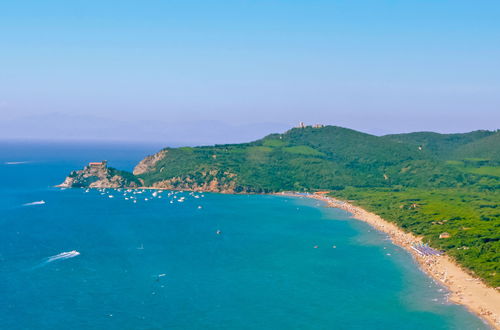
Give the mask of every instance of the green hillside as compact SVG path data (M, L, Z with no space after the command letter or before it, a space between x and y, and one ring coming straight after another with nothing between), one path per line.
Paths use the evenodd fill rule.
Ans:
M252 143L190 148L167 149L167 155L157 163L154 169L140 176L147 186L159 181L173 179L180 185L184 184L186 179L201 184L215 178L219 184L232 185L236 192L268 192L290 190L311 191L317 189L342 189L347 186L364 187L386 187L397 185L412 187L420 186L431 187L448 187L475 180L474 176L459 170L410 145L340 127L329 126L321 128L295 128L283 134L273 134Z
M472 184L478 184L481 188L498 189L498 179L500 176L500 131L490 131L480 130L468 133L452 134L442 134L430 132L421 132L402 134L387 135L383 137L384 139L418 147L440 161L444 161L446 165L454 167L455 170L468 174L476 175L475 179L469 176L466 186Z
M452 154L451 158L456 159L481 159L490 161L490 163L495 163L500 166L500 130L495 133L483 138L461 146L456 149Z
M421 147L424 151L428 152L441 159L456 159L457 155L456 154L458 149L465 146L489 137L496 134L493 131L479 130L467 133L447 134L442 134L431 132L418 132L403 134L397 134L387 135L382 138L389 140ZM492 152L490 148L487 152Z

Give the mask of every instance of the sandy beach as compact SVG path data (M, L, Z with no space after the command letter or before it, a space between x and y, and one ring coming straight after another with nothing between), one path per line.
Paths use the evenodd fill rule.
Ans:
M393 243L404 248L411 253L422 269L425 272L448 289L450 293L449 300L452 302L463 305L484 320L495 329L500 329L500 292L493 288L487 286L479 279L472 276L465 270L456 264L452 259L445 255L437 256L422 256L417 253L411 247L413 245L421 242L421 238L409 233L405 232L394 224L383 219L379 216L347 202L323 195L311 194L306 195L289 193L284 195L312 198L326 202L329 206L342 209L353 214L353 218L367 223L376 229L389 235Z

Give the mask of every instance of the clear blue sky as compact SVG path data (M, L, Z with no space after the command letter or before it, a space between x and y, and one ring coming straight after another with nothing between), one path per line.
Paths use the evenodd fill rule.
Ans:
M83 117L111 118L129 123L138 120L182 125L191 120L204 123L209 120L234 126L253 124L281 128L297 122L336 124L375 133L385 133L417 130L456 131L500 128L500 1L418 0L325 1L305 0L189 1L106 1L102 0L42 1L5 0L0 3L0 125L12 127L23 121L51 118L53 125Z

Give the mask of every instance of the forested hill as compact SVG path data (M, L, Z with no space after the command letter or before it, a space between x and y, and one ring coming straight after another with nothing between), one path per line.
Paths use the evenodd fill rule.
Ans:
M387 135L382 138L398 142L409 145L418 146L430 152L439 158L445 160L473 158L480 158L492 161L500 161L500 131L495 131L480 130L467 133L449 134L442 134L431 132L419 132L403 134L397 134Z
M155 156L156 161L143 170L135 172L147 185L175 189L201 189L228 192L268 192L288 190L303 191L313 191L317 189L339 190L348 186L361 187L454 187L480 183L485 190L496 182L481 182L481 178L473 173L446 162L447 158L438 151L445 148L448 155L455 146L440 147L439 144L449 144L448 139L433 138L431 143L423 143L424 138L415 138L411 135L396 135L380 137L336 126L327 126L318 128L309 127L292 129L282 134L273 134L251 143L202 147L166 148ZM492 131L472 132L472 136L463 140L477 141L482 137L492 135ZM466 142L455 145L465 146ZM431 133L415 133L422 135Z
M455 160L456 159L479 158L488 161L492 163L494 162L498 165L500 165L500 131L497 131L496 133L486 137L461 146L455 150L452 156Z

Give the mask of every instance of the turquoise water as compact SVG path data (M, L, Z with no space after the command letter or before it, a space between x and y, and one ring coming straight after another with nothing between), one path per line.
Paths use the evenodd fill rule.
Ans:
M446 303L446 293L422 273L405 251L390 244L386 236L373 230L364 223L350 219L342 210L325 208L314 200L273 196L205 194L196 199L187 192L168 197L165 191L160 198L153 198L150 191L136 195L138 203L124 199L123 192L108 191L103 195L97 190L70 189L60 190L50 186L62 181L69 170L82 166L86 161L106 159L118 167L130 169L134 163L157 148L145 146L85 146L2 144L0 157L0 329L365 329L486 329L485 325L462 307ZM29 163L8 165L4 162L25 160ZM44 200L45 204L24 206L24 204ZM181 195L186 199L181 203L176 201Z

